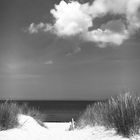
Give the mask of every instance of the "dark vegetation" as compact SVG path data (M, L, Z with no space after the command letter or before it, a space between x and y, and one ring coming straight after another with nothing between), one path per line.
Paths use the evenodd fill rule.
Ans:
M28 115L34 118L40 125L45 127L45 125L43 123L45 116L42 114L41 113L38 109L28 107L28 106L29 105L25 104L20 105L13 101L3 101L1 102L0 103L0 131L3 130L11 129L19 126L18 119L18 114L21 114Z
M108 129L114 128L116 130L117 134L121 135L125 137L129 137L135 134L137 134L139 133L140 125L140 98L134 95L132 95L128 93L127 93L117 96L118 97L108 99L106 102L99 102L89 105L87 108L79 118L76 122L76 128L82 128L88 125L93 126L97 125L100 126L104 126Z

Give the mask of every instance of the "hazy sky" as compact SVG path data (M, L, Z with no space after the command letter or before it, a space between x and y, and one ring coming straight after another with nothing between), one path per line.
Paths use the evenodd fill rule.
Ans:
M74 2L54 0L1 0L0 3L0 98L25 99L68 100L74 99L77 100L91 100L104 98L124 92L126 90L132 90L140 95L140 29L140 0L114 0L112 4L109 0L102 0L90 1L90 5L87 1L82 0L78 2Z

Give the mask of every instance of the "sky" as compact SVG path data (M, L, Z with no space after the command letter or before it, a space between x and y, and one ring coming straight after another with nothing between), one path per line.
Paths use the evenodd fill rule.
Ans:
M26 100L30 99L37 100L90 100L103 99L128 91L132 91L140 96L140 45L140 0L81 0L77 1L49 0L1 0L0 3L0 98Z

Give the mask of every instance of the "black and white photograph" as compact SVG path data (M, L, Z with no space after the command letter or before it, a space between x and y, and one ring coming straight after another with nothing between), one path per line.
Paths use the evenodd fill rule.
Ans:
M0 0L0 140L93 140L140 140L140 0Z

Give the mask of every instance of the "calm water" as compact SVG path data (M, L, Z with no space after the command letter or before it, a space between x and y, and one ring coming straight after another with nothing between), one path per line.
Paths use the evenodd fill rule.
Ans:
M27 103L29 106L34 107L40 109L40 111L47 115L46 121L51 122L66 122L71 121L72 118L77 119L77 118L80 114L81 113L82 113L85 108L86 110L87 105L95 103L95 101L16 101L21 104L22 103Z

